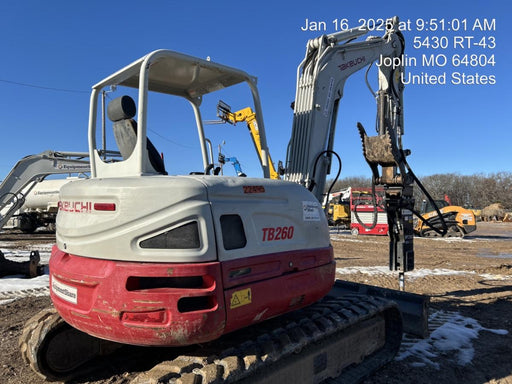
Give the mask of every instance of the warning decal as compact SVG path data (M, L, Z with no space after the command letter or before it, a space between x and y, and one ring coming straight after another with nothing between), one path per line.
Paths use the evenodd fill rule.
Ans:
M245 289L233 292L230 302L230 309L233 309L252 303L251 290L252 289L248 288L246 289Z

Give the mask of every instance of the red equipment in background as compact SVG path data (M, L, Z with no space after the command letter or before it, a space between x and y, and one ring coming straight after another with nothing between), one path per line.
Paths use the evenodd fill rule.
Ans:
M350 200L351 222L350 227L352 235L357 235L361 234L368 235L387 235L389 227L387 221L387 217L384 205L384 188L375 188L375 207L371 188L352 188L350 196Z

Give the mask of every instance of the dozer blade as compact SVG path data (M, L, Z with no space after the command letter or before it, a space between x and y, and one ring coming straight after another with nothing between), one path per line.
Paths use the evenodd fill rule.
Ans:
M334 285L328 296L335 297L350 293L355 293L359 294L385 298L394 301L398 306L402 315L404 332L422 338L428 337L428 308L430 300L428 296L411 293L368 285L340 280L336 280Z

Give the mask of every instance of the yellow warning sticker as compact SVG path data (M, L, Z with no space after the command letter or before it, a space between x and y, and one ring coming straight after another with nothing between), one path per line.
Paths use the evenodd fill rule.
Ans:
M251 303L252 301L251 290L252 289L249 288L245 289L233 292L230 302L230 309L234 309Z

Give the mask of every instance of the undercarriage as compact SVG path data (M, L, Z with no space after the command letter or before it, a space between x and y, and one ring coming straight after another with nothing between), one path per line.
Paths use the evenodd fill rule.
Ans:
M344 294L340 296L329 295L318 303L306 308L224 336L216 341L185 348L177 349L178 357L160 362L151 369L138 375L130 382L139 384L168 382L173 379L183 383L244 382L280 383L285 382L305 383L336 379L330 382L358 382L392 359L399 349L402 331L402 322L399 308L391 301L366 295ZM20 338L20 346L23 357L38 374L48 380L65 380L85 374L101 363L98 357L105 356L100 360L107 360L109 354L121 345L92 337L67 325L53 308L49 308L28 321Z

